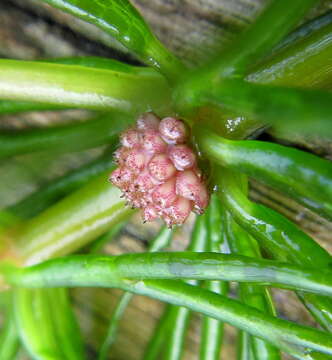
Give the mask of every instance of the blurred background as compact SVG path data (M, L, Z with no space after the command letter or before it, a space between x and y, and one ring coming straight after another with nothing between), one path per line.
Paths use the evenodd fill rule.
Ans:
M0 58L32 59L86 55L109 57L132 64L140 64L122 46L94 27L35 0L0 0ZM133 0L135 4L162 42L190 66L198 65L211 54L217 46L224 46L236 34L250 24L267 1L263 0ZM93 149L61 155L56 152L46 152L24 155L0 161L0 208L13 204L41 187L49 181L96 158L104 151L105 146ZM121 324L119 336L109 359L128 360L140 359L145 346L164 305L156 301L136 296L127 310ZM121 293L117 291L80 289L72 291L73 299L91 359L95 359L96 351L105 333L109 318ZM256 182L251 182L251 198L281 212L300 226L332 253L332 225L284 196ZM1 116L0 121L0 131L36 127L40 128L83 120L91 116L87 111L75 110L53 112L33 112L22 115ZM105 246L104 252L117 253L143 251L160 226L158 222L143 226L139 216L135 215L132 220L116 237L113 242ZM303 137L293 134L289 136L276 134L271 130L260 135L261 139L295 146L332 160L332 143L324 139ZM307 324L313 325L310 317L291 292L277 290L273 292L278 306L278 312L281 317ZM199 316L195 315L191 324L185 356L186 360L195 359L199 341ZM192 221L190 221L177 232L171 249L184 250ZM228 326L223 353L224 359L235 359L233 349L235 338L235 330ZM332 9L332 0L320 2L319 6L310 13L307 19L314 18ZM27 357L22 353L22 359Z

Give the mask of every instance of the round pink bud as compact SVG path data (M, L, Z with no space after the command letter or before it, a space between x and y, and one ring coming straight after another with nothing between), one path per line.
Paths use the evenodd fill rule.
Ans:
M135 148L128 152L125 162L127 167L132 171L136 173L144 169L145 163L145 156L143 152L140 150Z
M123 133L120 138L121 143L124 147L131 148L136 147L134 146L139 146L141 142L141 134L137 131L133 129L129 129Z
M121 168L119 167L112 172L109 178L109 180L112 184L116 186L121 187L122 182L121 173Z
M194 153L188 146L184 145L176 145L172 147L171 147L169 151L169 156L177 170L183 171L183 170L191 168L195 163L196 158Z
M142 192L147 192L152 189L155 185L152 178L148 171L144 170L141 174L139 174L135 182L136 189Z
M158 217L158 213L156 209L152 206L148 206L144 208L142 214L143 222L153 221L154 220Z
M177 144L182 143L185 141L187 133L186 128L183 122L182 121L172 117L167 117L163 119L162 119L159 125L159 130L162 137L168 144Z
M175 174L176 170L174 166L166 154L158 154L153 157L149 163L148 166L150 174L156 179L160 181L165 181L172 177Z
M200 184L199 188L196 194L194 201L194 211L198 213L198 214L202 214L207 207L209 202L209 195L206 187L204 184Z
M143 138L143 148L148 151L152 153L162 153L166 151L167 147L167 145L160 136L158 132L154 130L150 129L146 130L142 136Z
M127 155L130 150L124 147L121 147L115 151L114 156L115 162L119 164L119 165L123 165L125 162Z
M119 167L113 171L110 177L110 181L116 186L118 186L122 188L123 191L126 188L127 191L127 188L133 179L133 173L128 168L124 167Z
M142 131L144 131L148 129L158 130L158 125L159 127L160 120L154 113L150 112L147 112L143 114L137 119L137 128Z
M192 209L192 205L191 201L182 197L178 197L178 198L173 204L170 208L167 215L165 220L167 225L170 227L173 225L178 224L182 224L186 220L190 213Z
M191 200L195 200L201 188L201 183L199 179L196 174L192 171L191 170L187 170L183 172L179 172L177 175L176 182L176 193L181 196L187 199Z
M175 190L175 181L176 180L173 179L169 180L163 184L158 186L152 195L152 198L156 206L160 206L162 208L166 208L173 204L177 198L177 196Z

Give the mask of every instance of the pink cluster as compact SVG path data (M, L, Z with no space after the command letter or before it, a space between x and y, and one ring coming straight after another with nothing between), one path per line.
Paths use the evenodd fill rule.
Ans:
M142 209L142 216L144 221L151 221L158 217L163 218L169 227L176 224L182 224L187 218L191 211L201 214L208 205L209 197L207 189L197 165L196 156L192 149L185 143L187 139L187 130L185 125L181 120L171 117L167 117L161 120L154 113L145 113L137 119L136 127L129 129L121 135L121 146L114 155L119 166L110 176L110 181L123 191L123 195L132 207Z

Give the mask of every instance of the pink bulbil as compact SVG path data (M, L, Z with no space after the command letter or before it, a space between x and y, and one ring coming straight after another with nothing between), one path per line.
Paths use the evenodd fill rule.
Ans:
M119 166L110 176L110 181L122 190L124 196L130 206L142 209L142 216L144 221L151 221L159 217L163 218L169 227L178 224L182 224L187 218L191 211L202 214L208 205L209 199L208 191L197 165L196 156L192 149L186 143L188 135L186 125L180 120L173 117L167 117L161 120L153 113L149 112L142 115L137 119L136 126L125 131L120 137L122 146L115 152L115 158Z

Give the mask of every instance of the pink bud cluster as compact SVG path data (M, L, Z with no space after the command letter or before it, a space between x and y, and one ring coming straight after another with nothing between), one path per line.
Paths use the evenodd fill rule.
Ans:
M176 224L182 224L187 218L191 211L201 214L208 205L209 197L207 189L197 165L196 155L186 143L187 137L187 130L185 124L180 120L173 117L167 117L161 120L153 113L149 112L144 114L137 119L136 126L125 131L121 136L121 147L115 152L115 158L119 166L110 176L110 181L122 190L124 196L132 207L142 209L142 216L144 221L151 221L158 217L163 218L169 227Z

